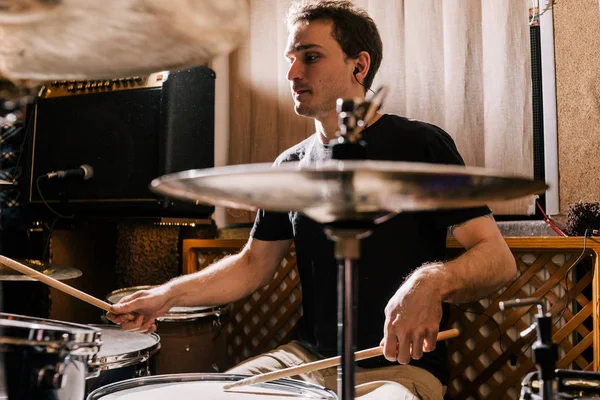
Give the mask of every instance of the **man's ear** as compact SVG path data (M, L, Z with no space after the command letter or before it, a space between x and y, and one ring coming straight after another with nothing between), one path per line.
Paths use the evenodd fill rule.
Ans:
M366 76L370 70L371 60L370 54L366 51L361 51L355 60L355 66L353 74L362 81Z

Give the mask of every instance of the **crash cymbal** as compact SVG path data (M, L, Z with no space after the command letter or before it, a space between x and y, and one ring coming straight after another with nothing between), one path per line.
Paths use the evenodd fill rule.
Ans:
M57 280L63 281L79 277L83 274L80 270L72 267L56 265L50 264L39 260L27 259L14 259L14 260L48 276ZM35 281L36 279L31 278L7 266L0 264L0 281Z
M216 56L230 52L244 37L249 24L249 14L247 0L56 0L3 0L0 5L0 74L12 79L29 79L38 80L104 78L143 74L204 64Z
M545 183L522 177L499 174L482 168L416 163L381 161L345 161L332 160L315 164L303 163L285 163L276 169L269 164L238 165L199 170L192 170L163 176L152 181L151 190L170 197L223 206L252 210L259 208L275 211L300 211L319 222L326 223L341 220L353 220L370 218L379 213L464 207L482 205L491 201L506 200L544 191L547 187Z

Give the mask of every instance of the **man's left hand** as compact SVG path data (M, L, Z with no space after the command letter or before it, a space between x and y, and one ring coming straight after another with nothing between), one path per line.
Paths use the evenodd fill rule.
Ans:
M423 351L427 352L435 350L439 325L442 315L442 301L440 293L435 284L435 266L430 271L427 267L417 271L403 284L389 301L385 309L385 317L384 336L382 343L384 347L383 352L386 359L390 361L397 361L401 364L408 364L411 358L416 360L422 357Z

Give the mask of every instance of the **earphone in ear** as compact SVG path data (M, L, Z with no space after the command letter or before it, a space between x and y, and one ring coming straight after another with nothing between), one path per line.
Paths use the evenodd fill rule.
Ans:
M355 75L360 72L358 67L356 65L353 72L353 75Z

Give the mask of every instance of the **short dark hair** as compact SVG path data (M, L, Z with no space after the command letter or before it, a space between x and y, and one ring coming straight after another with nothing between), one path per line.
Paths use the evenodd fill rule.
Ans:
M356 59L361 51L367 51L371 58L370 68L364 80L363 85L370 88L381 63L383 55L383 46L377 26L367 12L354 6L349 0L320 0L309 3L294 0L286 17L288 29L290 32L294 25L300 22L306 23L317 20L330 20L333 24L333 36L340 45L345 54L349 57Z

